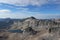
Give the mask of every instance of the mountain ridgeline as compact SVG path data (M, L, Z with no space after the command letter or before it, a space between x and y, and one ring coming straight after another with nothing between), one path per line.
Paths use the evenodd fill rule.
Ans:
M28 17L30 18L20 19L11 19L9 18L0 20L0 29L22 29L20 28L24 29L28 27L32 27L32 28L36 29L40 28L39 29L43 28L54 27L59 27L59 23L57 21L50 19L37 19L33 17Z
M60 34L60 19L37 19L34 17L27 17L29 18L21 19L12 19L8 18L4 19L0 19L0 40L59 40Z

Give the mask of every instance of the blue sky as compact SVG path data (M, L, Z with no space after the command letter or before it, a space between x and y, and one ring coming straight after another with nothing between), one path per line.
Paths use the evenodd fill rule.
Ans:
M33 16L40 19L41 17L41 19L52 18L60 18L60 0L0 0L0 18L24 18L28 17Z

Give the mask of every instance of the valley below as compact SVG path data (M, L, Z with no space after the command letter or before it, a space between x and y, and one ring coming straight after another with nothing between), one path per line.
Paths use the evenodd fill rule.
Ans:
M29 18L21 19L12 19L8 18L4 19L0 19L0 40L60 40L60 19L37 19L34 17L27 17Z

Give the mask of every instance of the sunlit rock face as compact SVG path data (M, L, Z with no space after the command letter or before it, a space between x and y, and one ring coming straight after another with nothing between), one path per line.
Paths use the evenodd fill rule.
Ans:
M57 19L51 20L53 19L37 19L34 17L27 17L29 18L21 19L8 19L1 21L0 20L0 25L1 27L0 28L2 27L4 29L0 29L0 34L0 40L60 40L60 22L57 22ZM7 20L7 21L6 22L6 20Z
M9 29L24 29L28 27L31 27L36 30L39 30L43 28L53 27L57 26L55 27L59 26L56 24L58 23L50 19L37 19L33 17L29 17L27 18L21 20L23 21L19 20L13 22L15 23L10 26L13 26Z

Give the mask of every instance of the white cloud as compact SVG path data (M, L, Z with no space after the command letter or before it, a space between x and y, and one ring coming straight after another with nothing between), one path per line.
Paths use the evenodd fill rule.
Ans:
M48 2L55 4L60 4L60 0L48 0Z
M60 14L38 14L34 15L34 16L39 19L42 18L40 19L45 19L56 18L60 18Z
M3 9L1 10L0 11L0 18L25 18L30 16L32 16L28 14L23 12L12 12L11 10Z
M0 0L0 3L4 3L17 5L20 6L32 5L35 5L40 6L47 3L51 3L60 4L60 0Z
M44 19L55 18L60 18L60 14L35 14L23 13L1 13L0 16L0 18L25 18L33 16L39 19Z
M60 14L44 14L36 12L26 12L28 11L24 12L17 12L13 13L11 10L3 9L4 10L0 10L0 18L24 18L28 17L33 16L39 19L52 18L60 18ZM32 15L32 13L33 13L33 14Z
M0 10L0 13L8 13L12 11L4 9L2 10Z
M30 4L31 5L40 5L48 3L47 2L47 0L0 0L0 3L4 3L13 4L21 6L25 6Z
M1 15L0 13L0 18L24 18L32 16L27 14L21 13L2 13Z

